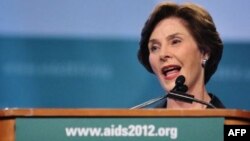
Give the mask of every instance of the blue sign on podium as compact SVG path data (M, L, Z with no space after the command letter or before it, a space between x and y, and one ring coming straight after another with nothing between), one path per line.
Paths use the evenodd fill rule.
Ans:
M16 118L16 141L101 141L126 141L130 140L135 141L170 141L174 140L183 141L199 140L206 141L223 141L223 136L224 118L185 118L147 117L120 117L116 118L108 117L86 117L68 118L64 117L46 118L27 118Z

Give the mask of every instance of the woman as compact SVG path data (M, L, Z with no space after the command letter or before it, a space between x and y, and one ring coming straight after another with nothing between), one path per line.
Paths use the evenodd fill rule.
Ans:
M145 24L141 34L140 47L138 53L138 58L139 60L149 72L154 73L157 77L165 91L168 93L175 87L175 81L178 76L183 75L186 79L185 84L188 88L187 93L191 94L197 99L211 104L218 108L224 108L224 106L216 96L208 92L205 86L216 70L221 58L223 50L223 44L220 38L213 21L212 18L206 10L199 6L191 3L179 5L174 3L165 2L158 5L149 17ZM209 108L205 105L194 102L192 104L174 99L167 98L167 100L159 107L176 108L194 108L198 109Z

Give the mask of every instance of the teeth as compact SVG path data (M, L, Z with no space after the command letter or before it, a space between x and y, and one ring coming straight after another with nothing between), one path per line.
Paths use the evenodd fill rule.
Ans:
M175 70L180 70L182 68L178 66L174 66L172 67L166 67L162 69L162 73L165 75L167 75L168 72Z
M170 68L165 68L164 71L168 71L176 68L174 67L168 67Z

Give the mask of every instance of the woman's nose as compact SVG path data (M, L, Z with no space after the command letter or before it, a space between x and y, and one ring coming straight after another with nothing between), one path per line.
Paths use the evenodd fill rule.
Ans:
M167 52L167 49L162 49L160 53L160 57L159 55L160 59L160 61L164 62L168 60L170 57L171 59L171 54L168 50Z

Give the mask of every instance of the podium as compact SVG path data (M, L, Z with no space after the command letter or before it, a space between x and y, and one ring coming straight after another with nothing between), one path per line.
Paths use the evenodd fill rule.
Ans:
M38 141L43 140L56 140L60 141L67 140L115 140L159 140L185 140L185 139L189 140L196 137L210 140L214 140L213 136L218 136L219 140L223 140L223 129L224 125L250 125L250 111L235 109L222 109L190 110L150 109L132 109L134 110L126 109L2 109L0 112L0 141L21 141L25 140L27 141L34 140Z

